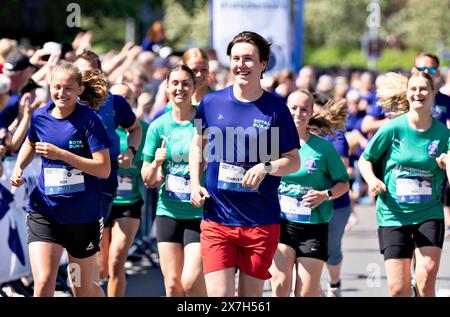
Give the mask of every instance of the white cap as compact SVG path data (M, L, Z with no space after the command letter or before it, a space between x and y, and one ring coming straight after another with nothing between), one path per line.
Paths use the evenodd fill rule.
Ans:
M4 75L2 74L0 74L0 94L4 94L9 92L10 88L10 79Z
M57 52L62 50L62 45L60 43L54 42L47 42L43 45L43 49L48 52L50 53Z

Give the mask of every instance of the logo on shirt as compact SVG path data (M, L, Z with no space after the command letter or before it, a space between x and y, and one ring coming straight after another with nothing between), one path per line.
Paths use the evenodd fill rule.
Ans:
M427 148L427 151L430 157L435 158L437 154L438 150L439 141L437 140L431 141Z
M317 170L317 164L315 159L313 158L309 158L305 163L305 167L308 173L308 174L312 174L313 172Z
M403 138L400 140L396 138L394 138L394 144L399 144L397 145L401 148L403 147L403 143L405 140L405 138Z
M436 114L442 114L447 112L447 107L443 105L440 105L436 104L435 106L434 104L433 112Z
M90 242L86 249L86 251L88 251L94 248L94 246L92 242Z
M69 149L83 148L83 144L82 140L72 140L74 141L69 141Z
M221 120L225 117L221 114L219 114L217 118L219 120Z
M265 120L259 119L254 119L253 123L253 127L264 129L269 129L270 127L270 122Z

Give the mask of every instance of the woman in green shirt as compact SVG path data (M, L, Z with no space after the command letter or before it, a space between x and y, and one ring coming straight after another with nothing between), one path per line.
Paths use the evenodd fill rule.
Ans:
M447 153L450 132L444 125L431 116L434 97L436 91L432 78L424 72L418 72L409 78L393 73L387 73L385 81L378 91L379 102L385 110L397 117L382 126L368 144L359 161L361 173L368 185L370 195L378 196L376 207L380 250L384 257L389 290L392 296L411 296L416 290L419 296L435 296L435 286L442 249L444 234L443 207L441 200L441 187L445 178L445 171L439 168L436 159L443 153ZM415 288L411 289L411 260L414 255L415 261Z
M146 186L154 188L160 185L155 221L157 241L161 269L164 277L166 296L206 296L206 288L203 276L202 261L200 251L200 223L202 215L202 208L195 208L190 203L189 149L194 133L194 119L197 109L192 105L191 98L195 88L195 76L191 69L184 65L177 65L168 72L166 82L166 90L173 107L171 111L166 113L151 123L147 133L143 154L144 161L141 173Z
M292 93L288 98L287 103L295 122L301 145L299 152L301 159L301 168L295 173L282 177L280 186L278 190L281 209L281 224L280 241L270 270L273 296L289 296L292 288L292 272L295 264L296 278L294 294L298 297L311 296L320 296L320 280L322 269L328 257L328 223L331 218L333 210L333 200L347 192L349 188L347 171L340 157L331 142L325 140L311 132L316 130L317 134L330 134L338 128L344 129L344 125L346 118L346 105L344 101L327 104L321 112L313 116L313 97L307 90L300 90Z

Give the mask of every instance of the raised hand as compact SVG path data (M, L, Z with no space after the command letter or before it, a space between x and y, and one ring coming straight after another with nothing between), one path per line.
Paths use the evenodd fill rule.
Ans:
M154 161L157 166L161 166L166 158L167 156L167 150L165 146L166 142L166 140L163 140L160 148L157 149L155 153L155 157Z

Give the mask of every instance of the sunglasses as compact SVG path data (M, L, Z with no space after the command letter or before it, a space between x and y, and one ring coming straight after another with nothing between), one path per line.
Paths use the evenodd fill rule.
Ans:
M435 67L419 67L415 66L416 69L420 71L426 72L431 75L435 75L437 72L437 68Z

